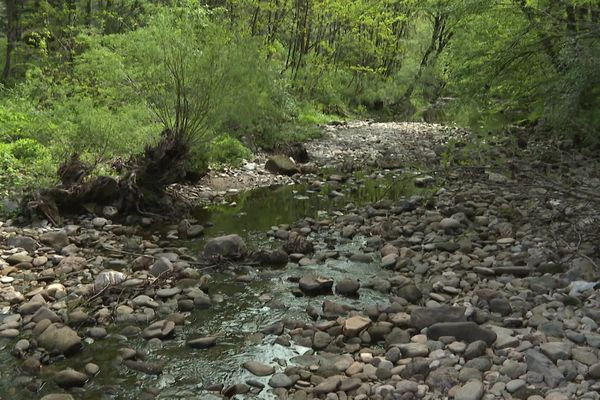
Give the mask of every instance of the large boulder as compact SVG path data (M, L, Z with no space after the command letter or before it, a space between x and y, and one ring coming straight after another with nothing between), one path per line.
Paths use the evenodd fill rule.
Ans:
M208 258L215 258L222 257L220 258L239 259L247 255L247 251L246 244L240 236L235 234L231 234L225 236L217 237L209 240L204 247L204 256Z
M70 355L80 350L82 346L81 339L76 332L67 326L59 323L55 323L50 325L39 335L37 339L39 346L44 348L51 354L59 354Z
M290 176L300 172L299 168L296 165L290 158L284 155L275 155L268 159L265 165L265 169L273 174L277 174L286 175Z

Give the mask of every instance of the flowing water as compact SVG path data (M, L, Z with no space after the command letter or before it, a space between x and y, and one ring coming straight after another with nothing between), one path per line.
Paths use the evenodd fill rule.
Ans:
M281 372L293 357L311 350L296 346L285 347L273 343L274 337L263 337L256 333L266 326L282 319L308 320L305 310L308 305L320 306L326 298L360 308L366 304L387 301L385 294L362 288L358 299L350 299L332 295L316 297L294 297L292 290L298 285L289 282L288 277L312 274L338 279L347 275L365 282L375 277L385 277L387 272L380 269L377 263L353 263L342 257L336 260L328 260L325 264L303 267L291 264L281 269L248 267L242 272L259 277L249 283L239 284L230 273L211 272L210 294L220 296L223 300L207 310L198 310L187 319L188 323L177 333L175 339L164 341L162 349L148 349L147 342L140 338L126 338L118 334L121 327L115 326L109 337L87 345L81 353L44 367L38 381L47 381L36 395L26 388L31 379L19 374L19 362L9 354L15 342L4 340L0 345L3 349L0 353L0 399L24 399L39 398L48 393L61 392L52 381L53 373L68 366L81 370L87 361L100 365L100 373L81 389L72 390L71 394L77 399L140 399L145 392L156 393L160 399L217 399L222 397L204 389L209 385L216 383L239 383L251 379L267 384L268 377L260 378L251 375L240 367L245 360L255 360L274 365ZM317 191L311 190L309 185L297 185L263 188L243 193L228 200L236 202L236 207L229 205L213 206L197 210L194 217L202 223L212 225L205 232L205 238L224 233L238 233L246 239L251 249L280 245L264 233L274 225L289 224L306 217L317 218L344 208L350 203L358 206L385 198L393 200L416 193L411 180L401 176L379 174L368 176L358 174L346 184L326 185ZM164 364L164 372L158 377L135 372L119 364L116 360L119 348L130 347L147 351L147 360ZM217 346L201 350L191 349L184 344L187 339L209 335L219 335ZM357 251L365 239L358 238L336 248L342 254ZM204 239L179 243L199 253L203 247ZM242 398L274 399L267 386L255 397L245 394Z

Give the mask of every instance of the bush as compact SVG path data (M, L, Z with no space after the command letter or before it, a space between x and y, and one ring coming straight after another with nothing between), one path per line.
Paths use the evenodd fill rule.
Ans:
M210 148L209 155L211 162L222 164L240 165L244 160L249 158L252 154L251 151L238 140L228 135L221 135L214 140Z
M50 151L44 146L32 139L21 139L11 143L0 143L0 196L4 197L17 196L26 191L51 183L56 170L56 165L52 160Z

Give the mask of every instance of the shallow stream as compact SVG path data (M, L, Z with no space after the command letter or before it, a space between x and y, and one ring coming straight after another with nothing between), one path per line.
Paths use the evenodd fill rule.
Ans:
M356 300L333 295L315 297L295 297L292 291L298 285L288 281L288 277L313 274L339 279L348 275L365 282L376 276L385 277L387 272L380 269L376 259L371 264L350 262L344 255L359 250L365 239L359 237L335 249L343 256L335 260L328 260L325 264L302 267L290 263L286 268L278 269L255 267L242 268L242 273L258 277L249 283L238 283L231 273L211 272L210 294L219 296L223 300L209 309L195 311L172 340L163 341L163 348L151 350L143 338L126 338L118 334L122 327L117 325L107 338L86 345L82 353L44 367L38 381L46 381L37 395L26 389L32 379L19 373L20 362L9 354L15 341L0 341L0 399L23 399L40 398L45 394L62 391L52 382L52 373L68 366L81 370L87 361L100 365L100 373L82 388L69 392L77 399L141 399L146 392L158 394L159 399L220 399L221 395L205 391L208 385L216 383L230 384L244 382L249 379L267 384L268 377L260 378L252 376L240 366L245 360L255 360L277 366L276 370L283 370L292 357L312 350L302 347L273 345L274 337L263 337L257 333L266 326L282 319L309 320L305 311L308 305L320 306L326 298L360 308L366 304L387 301L386 296L376 291L362 288ZM315 192L309 184L262 188L240 194L229 199L229 204L214 206L197 210L194 216L200 223L212 225L205 231L205 238L220 234L237 233L246 239L250 249L278 246L282 244L265 233L273 226L291 224L302 218L323 218L344 210L349 203L359 206L385 198L393 200L416 193L411 179L390 174L367 175L359 174L345 184L336 183L326 184ZM158 377L135 372L119 364L116 360L119 349L125 347L140 349L148 352L147 361L164 363L164 373ZM216 347L202 350L191 349L184 344L187 339L209 335L219 335ZM186 246L199 255L206 239L178 242L175 246ZM245 394L243 398L269 399L274 398L267 385L256 398ZM317 235L311 238L324 249L323 238Z

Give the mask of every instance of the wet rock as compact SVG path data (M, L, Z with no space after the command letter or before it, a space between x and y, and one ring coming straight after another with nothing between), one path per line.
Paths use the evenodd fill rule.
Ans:
M255 361L248 361L243 364L243 367L254 375L259 376L266 376L271 375L275 372L275 368L271 366Z
M146 339L154 339L152 338L166 339L170 338L174 335L175 331L175 324L173 321L165 320L161 320L155 322L142 331L142 337Z
M211 239L207 242L204 248L204 256L207 258L217 258L240 259L247 255L247 251L246 244L240 236L235 234L231 234Z
M257 253L254 257L258 262L264 265L277 267L281 267L287 265L288 261L288 255L282 248L277 250L269 251L261 251Z
M250 387L247 385L243 383L237 383L239 384L235 384L228 387L223 390L223 395L227 398L233 397L238 395L242 395L247 393L250 392Z
M459 307L441 306L439 307L422 307L414 309L411 313L411 325L419 330L437 323L444 322L459 322L466 321L465 311L465 307Z
M313 243L300 234L294 232L290 234L290 235L287 241L283 246L283 250L290 254L298 253L299 254L309 254L314 251L314 247Z
M133 370L138 371L150 375L158 375L162 374L163 368L162 364L138 360L129 359L122 362L125 366Z
M265 169L270 172L274 174L286 175L290 176L300 172L300 171L296 164L288 157L284 155L275 155L268 159L265 165Z
M51 354L59 354L70 355L80 350L82 346L81 339L76 332L69 327L58 323L53 323L46 328L37 338L38 344Z
M97 364L91 363L87 363L84 368L87 375L92 376L93 376L97 375L100 370L100 368Z
M84 385L89 379L87 375L72 369L68 368L58 373L54 376L54 380L57 385L63 388L79 387Z
M334 281L328 278L315 277L311 276L303 276L299 281L299 287L302 292L309 295L313 295L326 294L331 293Z
M357 280L349 278L345 278L336 283L335 289L336 293L341 295L348 296L353 296L357 295L358 291L360 288L360 282Z
M35 357L31 356L24 359L22 364L22 368L24 372L30 375L36 375L40 373L42 366L42 365L39 359Z
M275 374L270 378L268 383L270 387L277 388L291 388L293 385L293 381L286 375L282 373L278 373L276 374Z
M216 345L217 340L217 336L207 336L189 340L185 343L189 346L193 348L202 349L211 347L215 345Z
M481 340L490 345L496 340L497 336L495 332L482 328L474 322L440 322L442 323L437 323L429 327L427 331L427 336L432 339L436 340L443 336L451 336L459 340L464 341L469 343Z

